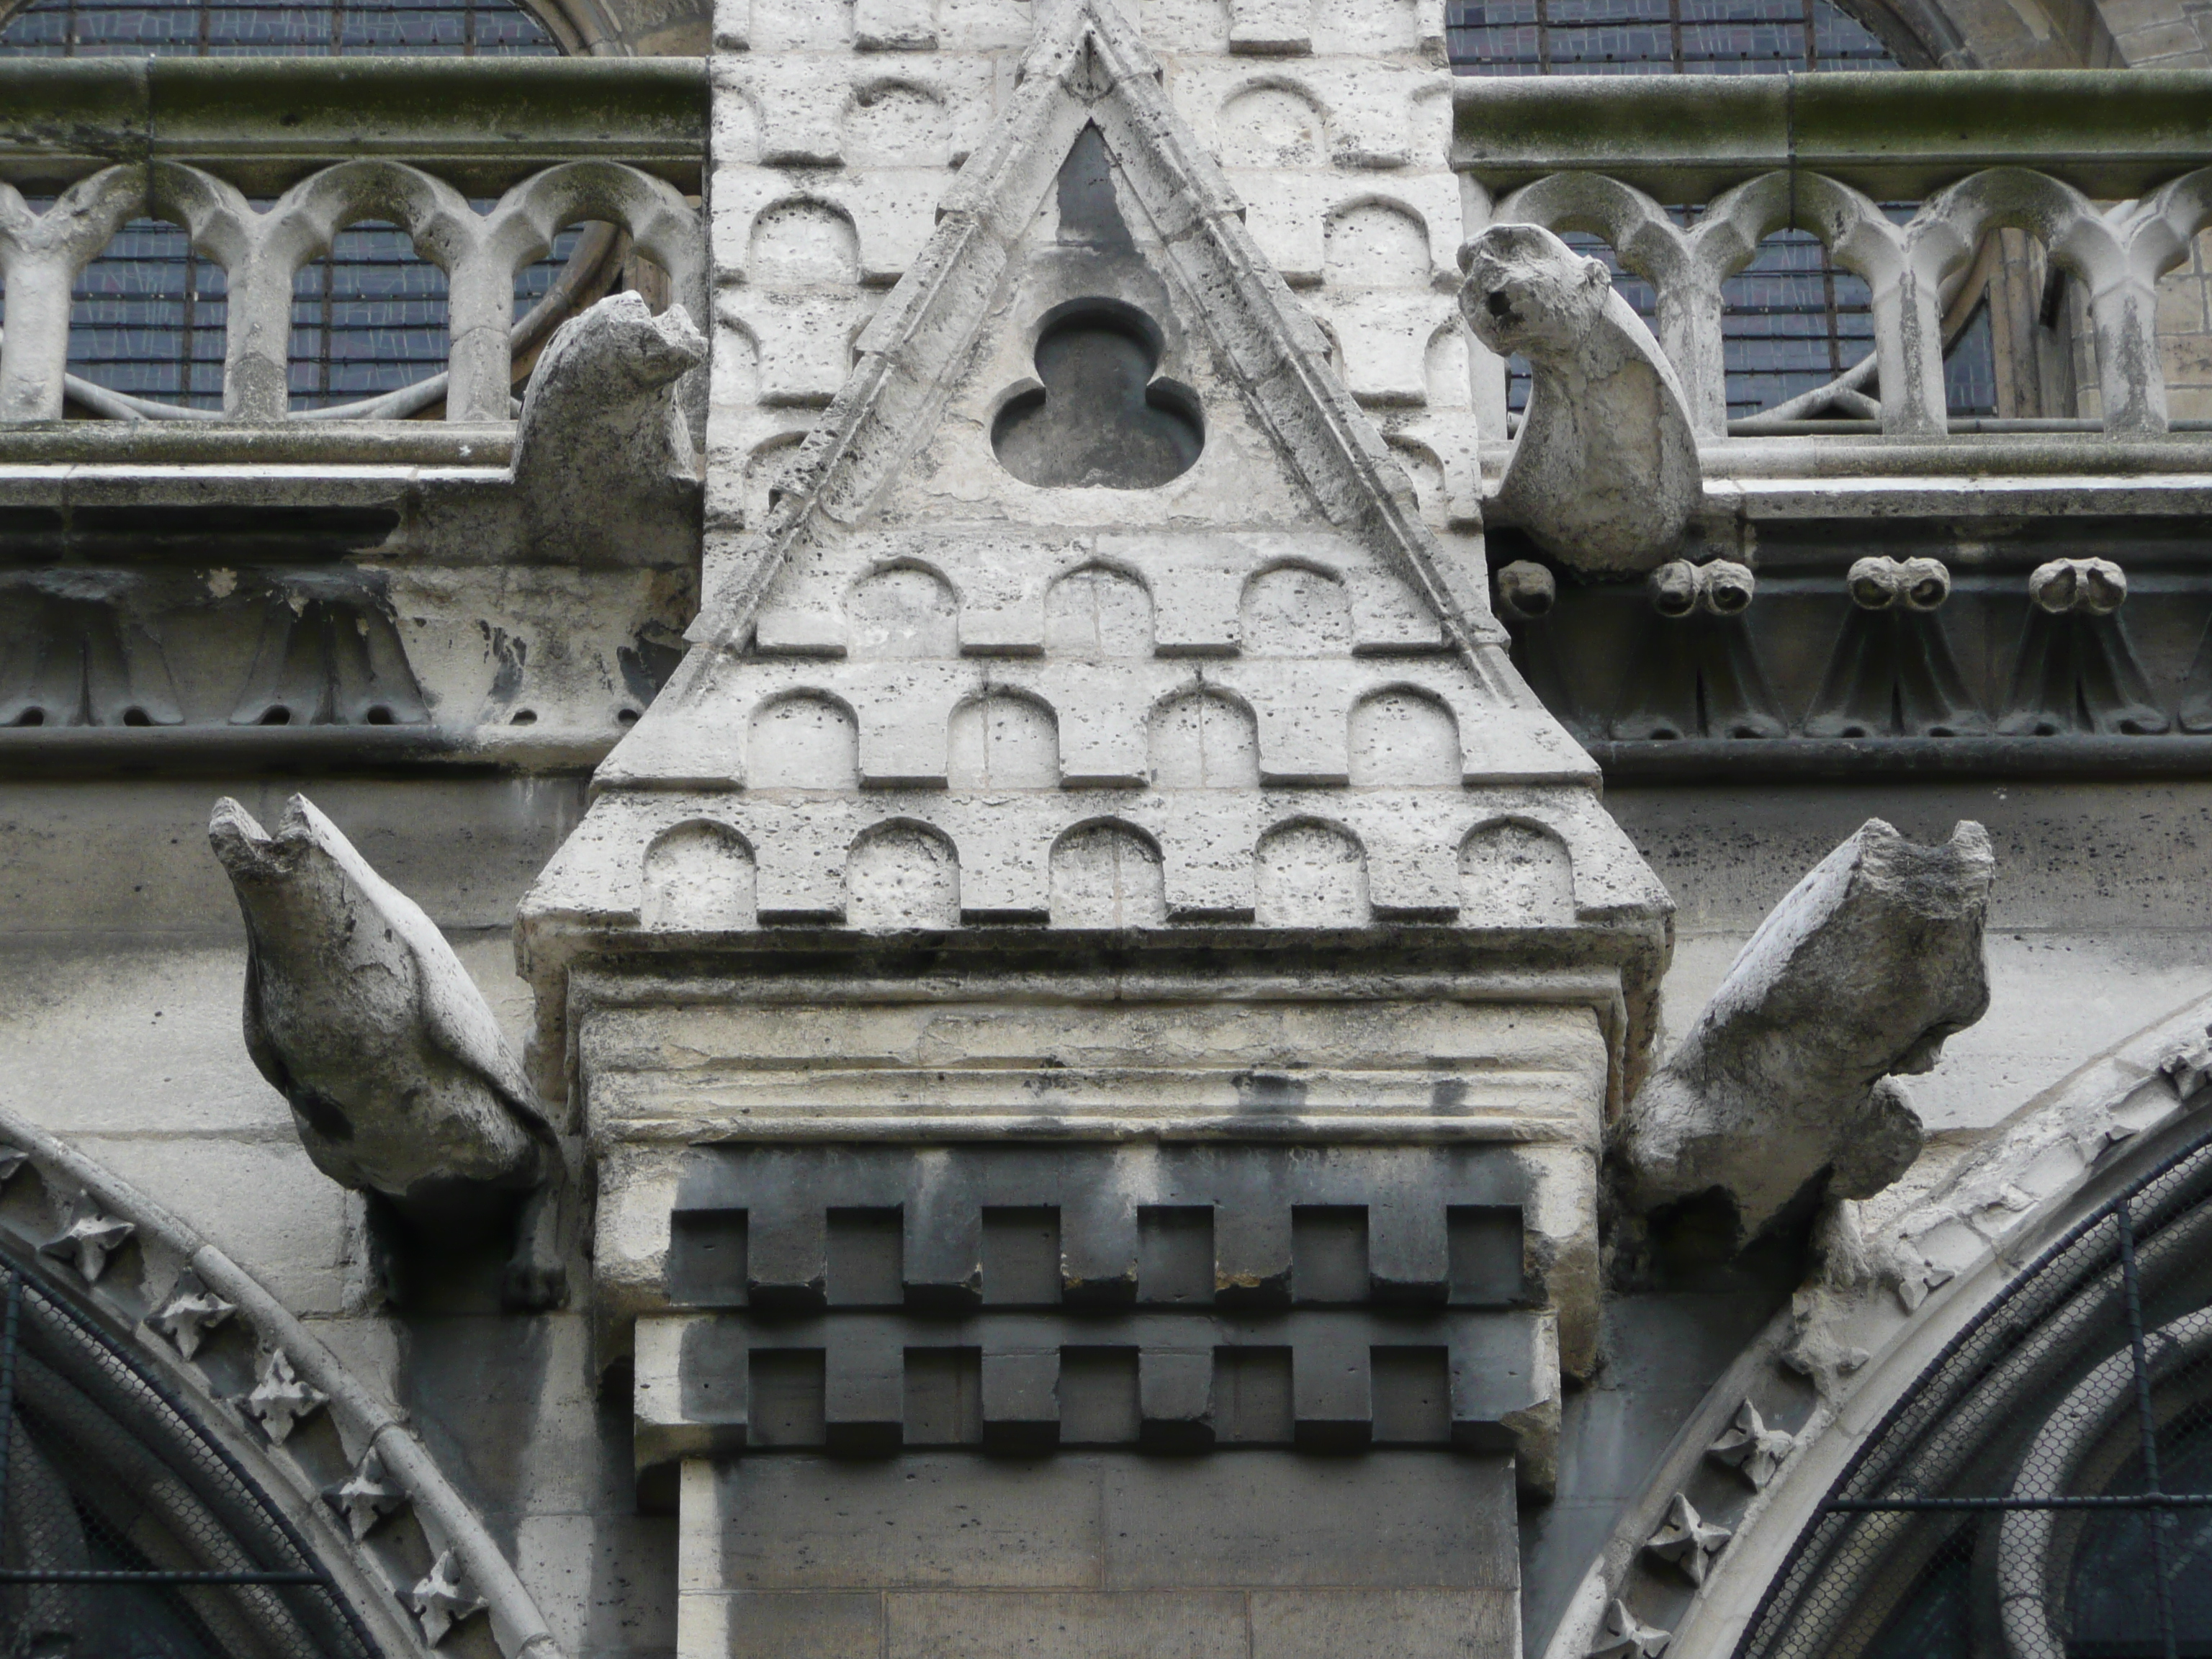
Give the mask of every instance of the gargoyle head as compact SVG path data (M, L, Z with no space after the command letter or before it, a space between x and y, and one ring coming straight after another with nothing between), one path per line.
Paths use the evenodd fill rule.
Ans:
M208 830L212 849L235 884L256 884L283 879L297 872L313 842L312 830L298 809L307 805L303 798L295 796L293 805L273 836L258 823L236 799L226 797L218 800L212 811Z
M1551 231L1530 224L1495 224L1461 246L1458 262L1466 277L1459 295L1460 308L1479 340L1502 356L1517 353L1536 362L1571 355L1603 315L1611 275L1601 261L1577 255Z
M668 385L708 360L708 346L684 306L672 305L658 315L653 314L641 295L628 291L607 297L563 325L559 332L591 336L592 359L613 382L617 378L641 393ZM558 334L547 350L548 357L565 353Z

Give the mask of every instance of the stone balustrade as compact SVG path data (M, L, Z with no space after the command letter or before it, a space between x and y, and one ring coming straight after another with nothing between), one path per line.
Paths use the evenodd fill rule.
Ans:
M2030 233L2087 295L2104 430L2116 436L2157 435L2171 424L2156 337L2156 287L2212 218L2212 133L2200 118L2212 76L2197 73L1955 73L1930 77L1844 74L1686 83L1594 77L1464 81L1456 88L1454 165L1486 201L1487 218L1597 234L1656 290L1656 335L1681 379L1698 432L1717 439L1728 431L1723 332L1723 286L1778 230L1808 231L1870 289L1883 434L1922 439L1947 432L1942 327L1945 284L1965 271L1986 234L2007 228ZM1902 219L1882 204L1918 201Z
M288 412L287 369L295 274L349 224L382 220L405 230L419 256L447 273L451 349L443 396L448 422L504 422L510 415L510 337L516 271L545 255L563 228L586 221L615 224L669 275L672 298L705 316L706 252L700 215L684 192L696 190L707 117L703 66L659 61L568 61L553 65L407 61L258 64L160 58L139 64L25 63L0 69L0 280L8 306L0 345L0 422L58 420L63 410L73 283L128 221L151 216L180 224L197 253L225 269L228 302L222 416L239 421L282 420ZM471 195L500 190L488 211L471 205Z

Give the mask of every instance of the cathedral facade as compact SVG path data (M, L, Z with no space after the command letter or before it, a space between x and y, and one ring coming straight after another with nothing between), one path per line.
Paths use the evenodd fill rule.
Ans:
M1184 1659L2181 1655L2212 1651L2212 60L2194 0L610 0L137 5L34 0L0 15L0 1655Z

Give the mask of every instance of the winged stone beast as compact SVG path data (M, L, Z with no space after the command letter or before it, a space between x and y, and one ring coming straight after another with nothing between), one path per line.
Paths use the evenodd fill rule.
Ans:
M535 1310L561 1304L567 1292L558 1237L558 1199L565 1166L557 1137L489 1007L442 934L419 906L379 875L334 824L303 795L294 795L273 835L228 797L217 801L210 821L210 842L234 885L249 943L243 1005L245 1043L258 1069L289 1102L303 1146L318 1169L348 1188L380 1195L430 1232L463 1215L520 1200L514 1249L501 1287L507 1307Z

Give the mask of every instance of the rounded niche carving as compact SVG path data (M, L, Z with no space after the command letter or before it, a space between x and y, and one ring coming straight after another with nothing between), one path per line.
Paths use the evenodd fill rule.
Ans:
M1089 928L1158 927L1165 924L1167 917L1162 855L1154 842L1133 827L1109 821L1080 826L1065 834L1052 849L1049 866L1051 925L1057 927Z
M866 831L851 848L847 870L847 924L872 932L913 929L945 930L960 925L959 868L957 851L948 838L929 826L894 819Z
M1550 831L1529 823L1506 820L1478 826L1468 836L1461 848L1462 903L1460 920L1462 926L1510 927L1572 926L1576 919L1572 860L1565 846Z
M641 925L649 932L731 931L756 926L756 866L753 854L741 836L726 825L695 819L678 825L655 837L646 853L641 908Z
M1188 471L1203 451L1204 428L1195 395L1172 381L1155 378L1164 343L1155 323L1138 309L1117 301L1090 300L1072 302L1048 314L1033 356L1036 383L1005 401L993 423L992 445L1001 465L1018 480L1039 488L1098 487L1133 490L1158 487Z

